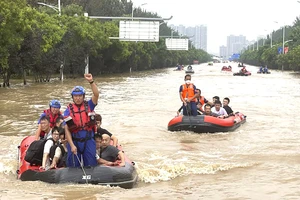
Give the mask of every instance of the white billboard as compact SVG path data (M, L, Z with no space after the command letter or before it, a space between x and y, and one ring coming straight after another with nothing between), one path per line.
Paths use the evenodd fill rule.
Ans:
M169 50L188 50L188 39L178 39L170 38L166 38L165 43L168 51Z
M120 21L119 24L119 40L124 41L134 41L153 42L158 42L159 40L159 22L157 21Z

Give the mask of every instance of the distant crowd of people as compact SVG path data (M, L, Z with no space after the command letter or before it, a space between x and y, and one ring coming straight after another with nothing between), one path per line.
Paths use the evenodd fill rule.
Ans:
M260 73L268 73L269 71L268 72L268 67L266 65L265 67L261 66L259 70Z
M196 87L191 81L191 75L187 74L189 75L185 75L184 79L185 83L180 86L179 91L180 100L182 101L182 105L178 111L177 112L177 116L181 113L186 116L208 115L220 118L225 118L231 115L234 115L234 113L230 106L229 107L230 100L227 96L223 100L223 107L219 97L220 96L214 96L212 100L212 102L208 101L205 97L201 95L201 90L197 88Z

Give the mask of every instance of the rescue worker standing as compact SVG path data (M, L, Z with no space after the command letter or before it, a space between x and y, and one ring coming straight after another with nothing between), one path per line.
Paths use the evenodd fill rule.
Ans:
M191 83L191 75L185 75L185 84L181 85L179 89L179 94L180 98L183 103L183 115L190 115L197 116L197 112L196 99L199 95L196 91L196 87L195 85Z
M95 128L96 123L94 109L98 102L99 92L97 87L93 79L92 74L84 74L85 79L90 83L93 94L92 98L88 101L84 101L85 95L85 89L81 86L75 86L72 90L71 95L74 103L69 104L67 108L64 113L65 121L66 122L65 129L66 138L68 142L67 149L68 147L67 166L70 167L80 167L79 159L83 164L85 166L96 166L97 164L95 154L96 150L96 146L94 138Z

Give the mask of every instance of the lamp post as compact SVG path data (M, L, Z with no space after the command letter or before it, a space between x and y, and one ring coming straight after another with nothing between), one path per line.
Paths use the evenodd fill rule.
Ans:
M58 0L58 5L57 7L55 6L40 2L37 2L37 4L49 7L58 12L58 15L61 16L61 7L60 3L61 4L60 0ZM64 78L63 74L64 62L61 62L60 69L60 75L61 77L60 78L62 82Z
M271 33L271 39L270 46L272 49L272 40L273 30Z
M134 4L132 2L132 14L131 12L132 22L133 20L133 14L134 8ZM148 3L144 3L139 6L138 7L142 6L147 4Z
M59 16L61 16L61 7L60 3L61 5L60 0L58 0L58 5L56 6L50 5L45 3L39 2L37 2L37 4L42 5L49 7L58 12Z

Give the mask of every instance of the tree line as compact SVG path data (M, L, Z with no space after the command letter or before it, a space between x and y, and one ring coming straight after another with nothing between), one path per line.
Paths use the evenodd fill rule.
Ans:
M300 20L298 16L294 21L292 26L285 26L285 33L284 35L285 47L288 47L288 52L284 53L278 52L278 49L283 47L283 28L272 32L272 34L268 35L266 39L261 39L254 44L247 47L247 49L241 54L240 58L240 62L248 63L248 64L260 66L263 65L267 65L271 69L280 69L289 70L300 71ZM272 38L272 48L271 45L271 36ZM257 51L257 45L260 46Z
M118 37L119 31L118 24L119 20L101 20L91 19L84 16L85 11L91 16L131 16L132 2L127 2L127 0L64 0L61 6L61 14L59 17L58 12L46 6L42 6L38 4L39 0L0 0L0 70L3 80L3 86L9 86L9 80L14 77L23 79L23 83L26 84L28 75L33 76L36 82L49 81L54 74L63 73L68 77L76 77L84 72L84 68L86 64L86 58L89 57L89 66L90 70L94 75L101 74L128 72L130 70L137 71L170 67L174 66L178 63L183 64L190 64L194 59L200 62L206 62L212 58L206 51L195 49L190 43L188 51L170 51L166 49L164 38L160 38L159 42L127 42L116 40L110 40L109 37ZM145 11L138 8L134 8L134 16L138 17L159 18L158 14ZM165 22L160 27L160 36L171 35L171 30ZM55 5L57 0L48 0L43 3ZM173 35L178 36L178 32Z

